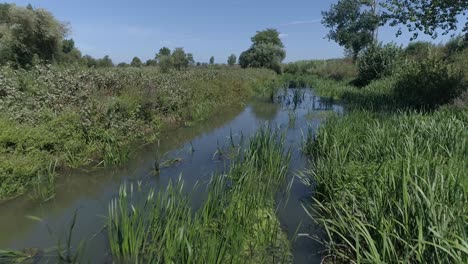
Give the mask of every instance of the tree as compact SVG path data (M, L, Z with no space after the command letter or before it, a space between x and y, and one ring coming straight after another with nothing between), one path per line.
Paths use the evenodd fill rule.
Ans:
M128 63L122 62L118 64L117 63L117 67L122 68L128 67L130 65Z
M146 66L155 66L157 65L157 61L152 59L148 59L145 63Z
M62 51L67 54L68 53L70 53L75 47L75 43L73 39L66 39L62 41Z
M237 60L237 58L235 54L231 54L228 58L227 62L229 66L232 66L236 64Z
M108 67L113 67L114 65L111 59L108 55L105 55L102 59L98 59L97 62L96 67L103 67L101 68Z
M83 64L90 68L95 67L97 67L97 60L91 56L90 55L86 55L82 57Z
M143 65L142 61L137 57L134 57L131 62L130 65L133 67L142 67Z
M177 48L173 51L172 56L172 62L174 67L178 70L180 70L184 68L187 68L189 62L188 61L187 56L183 48Z
M280 38L279 37L279 32L275 29L266 29L268 30L259 31L250 39L253 43L253 45L267 44L271 44L284 48L284 46Z
M61 50L62 41L68 32L67 27L55 19L51 13L43 9L38 9L19 7L13 4L0 4L0 65L9 62L20 67L31 65L35 57L42 61L49 62L53 62L56 56Z
M281 64L285 57L286 53L284 49L284 45L279 37L279 32L275 29L267 29L263 31L258 31L255 36L251 38L252 42L252 46L247 50L241 53L239 57L239 63L242 68L253 67L263 67L271 69L278 73L282 73L282 68Z
M173 67L172 56L168 55L161 55L158 60L160 68L163 73L165 73L169 72L172 67Z
M155 58L159 63L159 59L164 56L169 56L171 55L171 51L170 49L166 47L162 47L156 55Z
M395 26L401 24L405 25L408 31L413 33L412 40L417 39L419 30L435 38L437 37L437 29L441 29L444 34L457 30L458 18L460 14L466 19L466 12L468 9L468 0L387 0L381 4L384 9L382 16L382 18L392 26ZM462 31L468 34L468 20L466 20L464 28ZM397 31L397 35L403 34L401 28Z
M375 37L376 31L380 23L380 19L376 12L375 1L365 0L339 0L337 4L333 4L329 11L322 12L323 19L322 24L330 29L327 38L334 41L347 50L352 52L353 61L356 61L359 52L375 41Z
M213 65L215 60L214 56L211 56L209 60L209 64L212 65Z
M187 56L187 60L189 65L194 65L195 63L194 58L192 53L188 53Z

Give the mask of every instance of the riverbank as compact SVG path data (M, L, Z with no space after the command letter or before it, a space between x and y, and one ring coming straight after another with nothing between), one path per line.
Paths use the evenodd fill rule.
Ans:
M313 191L313 202L307 209L313 219L324 228L328 237L323 241L327 246L328 250L324 257L325 262L380 263L406 262L423 263L429 262L448 263L466 263L468 259L468 238L466 217L468 213L468 179L466 173L468 166L468 110L463 95L450 104L431 111L422 111L403 106L394 95L395 77L375 81L363 88L354 87L347 82L327 79L310 78L316 92L322 95L342 100L347 107L348 114L329 118L317 133L311 132L303 150L312 157L312 162L307 179Z
M125 164L133 152L140 146L158 140L160 132L164 129L191 124L207 118L215 113L221 107L241 104L254 93L269 94L268 89L273 89L272 83L277 77L272 71L257 69L198 69L165 73L159 72L156 68L92 69L38 66L30 70L16 70L6 67L1 68L0 108L2 112L0 119L0 152L2 156L0 163L0 199L7 199L27 192L39 199L46 200L54 196L56 169L65 167L74 168L89 166L116 166Z

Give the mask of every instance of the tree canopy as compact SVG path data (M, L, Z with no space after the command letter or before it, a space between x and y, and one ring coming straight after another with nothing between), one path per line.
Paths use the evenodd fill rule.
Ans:
M137 57L134 57L131 62L130 65L133 67L142 67L143 65L142 61Z
M237 58L235 54L232 54L228 57L227 62L229 66L231 66L235 65L237 61Z
M466 35L468 31L468 22L466 12L468 9L468 0L386 0L381 4L384 9L382 13L382 18L392 26L405 25L408 31L413 33L412 40L416 39L419 31L436 38L438 34L436 30L441 29L443 34L447 34L456 30L459 16L465 19L465 26L462 30ZM400 28L397 34L398 35L402 34L402 29Z
M284 49L284 45L279 37L279 32L275 29L265 29L267 30L257 32L256 35L251 38L252 42L251 47L247 50L241 53L239 57L239 63L242 68L253 67L263 67L271 69L278 73L282 72L281 64L285 57L286 53Z
M214 56L211 56L209 60L209 64L213 65L215 60Z
M19 7L13 4L0 4L0 65L9 62L20 67L24 67L31 64L34 58L38 58L41 61L52 62L61 51L67 52L71 51L70 46L75 47L69 39L62 47L62 42L69 30L66 26L55 19L52 14L44 9L33 9L31 6L27 7Z
M174 67L178 70L180 70L187 67L189 63L187 56L183 48L177 48L173 51L172 56L172 62Z
M347 50L351 51L354 61L355 61L360 51L374 42L374 34L380 23L380 19L376 12L376 8L374 5L374 1L350 0L339 0L337 4L332 5L329 11L322 12L323 19L322 24L330 29L327 38L334 41Z

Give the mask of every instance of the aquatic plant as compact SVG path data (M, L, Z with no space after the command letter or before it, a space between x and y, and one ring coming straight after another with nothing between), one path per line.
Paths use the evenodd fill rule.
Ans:
M319 131L317 137L309 136L304 150L312 156L313 164L309 172L310 182L315 191L313 204L306 207L312 218L324 228L330 256L344 262L379 263L404 262L421 263L435 262L440 263L468 263L468 234L466 228L468 196L467 191L468 181L466 177L468 142L467 115L446 108L432 114L410 113L387 113L375 114L365 111L356 111L342 117L331 117Z
M274 196L285 181L290 158L289 152L283 148L284 134L269 128L262 128L249 140L249 145L232 163L226 174L214 175L207 187L207 196L201 208L193 212L189 204L191 194L186 192L181 178L169 184L166 190L160 190L156 196L153 190L147 194L134 192L131 185L129 192L126 186L122 187L118 198L114 199L109 206L109 211L107 228L113 256L120 261L130 260L134 263L238 263L291 262L288 242L281 230L274 210Z

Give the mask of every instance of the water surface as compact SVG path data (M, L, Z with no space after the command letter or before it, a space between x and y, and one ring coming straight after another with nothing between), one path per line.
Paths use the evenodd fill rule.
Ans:
M343 113L342 107L330 100L314 96L313 91L306 89L288 89L281 92L275 99L275 103L261 100L253 100L242 108L230 108L219 111L217 115L208 120L189 127L184 127L164 132L159 142L140 149L131 162L122 168L88 171L77 170L62 172L57 180L57 191L54 199L47 202L36 202L26 195L0 205L0 249L11 249L38 248L45 249L57 247L59 241L65 245L65 235L76 212L77 218L72 240L75 247L81 240L86 240L85 252L91 263L105 263L110 261L106 232L102 231L109 201L117 195L120 185L127 182L139 183L157 190L165 189L169 181L181 176L188 188L196 184L205 185L214 173L225 169L227 161L215 154L217 149L228 146L231 137L238 143L242 137L246 139L267 122L286 131L286 145L292 149L292 156L289 177L293 181L289 196L278 195L278 213L283 229L291 240L297 229L301 233L313 233L318 231L305 213L301 205L310 198L310 189L302 183L295 175L306 167L307 159L300 151L302 141L307 132L308 127L317 128L331 112ZM300 237L292 242L295 263L320 263L319 252L323 249L319 244L305 237ZM154 173L155 161L176 158L182 160L173 166L162 169L158 175ZM194 196L194 207L202 203L205 189L200 186ZM298 100L294 103L294 94ZM33 218L43 219L38 221Z

